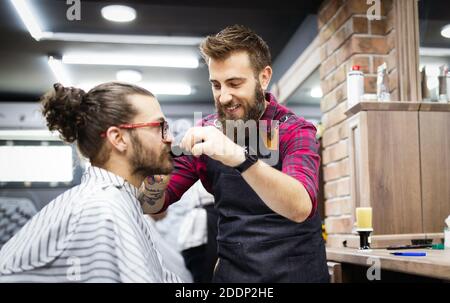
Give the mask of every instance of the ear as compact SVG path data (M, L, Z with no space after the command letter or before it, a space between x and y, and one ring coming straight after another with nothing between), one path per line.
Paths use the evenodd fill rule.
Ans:
M259 79L261 86L263 90L266 90L270 82L272 75L272 69L270 66L266 66L260 73L259 75Z
M112 126L111 128L110 126L106 132L106 137L107 139L116 150L122 153L127 151L128 143L128 138L125 138L125 137L118 127Z

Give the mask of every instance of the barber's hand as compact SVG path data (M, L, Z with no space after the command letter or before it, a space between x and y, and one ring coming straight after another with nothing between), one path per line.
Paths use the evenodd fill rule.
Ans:
M162 207L164 203L164 193L168 185L170 179L170 175L156 175L152 176L149 176L145 178L139 189L138 199L140 202L144 213L149 214L153 214L159 211Z
M207 126L203 127L191 127L186 133L179 146L188 151L197 157L204 154L215 160L219 161L225 165L232 167L238 166L245 161L245 152L244 148L238 145L231 140L219 130L212 126Z

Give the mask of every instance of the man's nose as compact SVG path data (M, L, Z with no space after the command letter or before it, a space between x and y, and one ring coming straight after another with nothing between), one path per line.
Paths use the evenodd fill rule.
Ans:
M219 98L219 102L223 105L229 103L232 99L232 95L226 90L222 90L220 95Z
M166 137L163 141L167 143L172 143L174 141L174 137L171 131L169 129Z

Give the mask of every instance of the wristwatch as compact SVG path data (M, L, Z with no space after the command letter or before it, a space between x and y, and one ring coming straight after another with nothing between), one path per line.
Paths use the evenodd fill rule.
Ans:
M245 161L243 162L239 165L235 167L234 167L237 171L241 173L241 174L258 161L258 158L256 154L252 153L251 154L249 153L247 147L245 150Z

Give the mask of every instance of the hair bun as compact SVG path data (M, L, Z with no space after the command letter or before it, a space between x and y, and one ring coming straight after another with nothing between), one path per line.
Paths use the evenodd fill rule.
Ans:
M43 115L47 121L47 125L50 130L58 130L66 142L73 142L77 139L79 131L86 125L87 114L83 104L86 94L82 89L71 87L65 87L59 83L55 83L53 86L54 90L52 90L46 94L41 98L43 109Z

